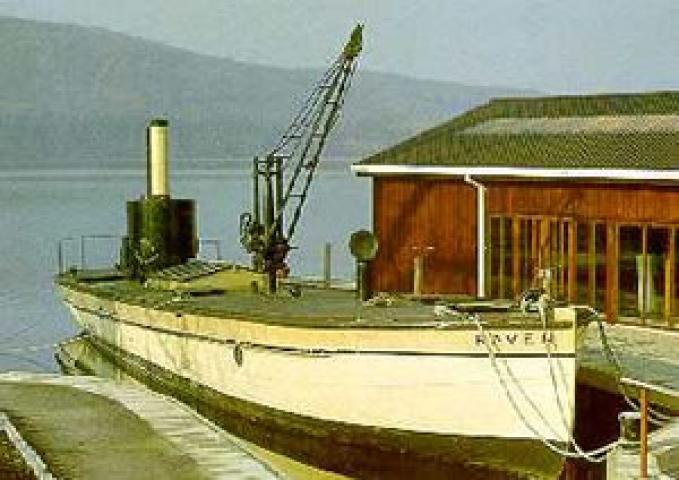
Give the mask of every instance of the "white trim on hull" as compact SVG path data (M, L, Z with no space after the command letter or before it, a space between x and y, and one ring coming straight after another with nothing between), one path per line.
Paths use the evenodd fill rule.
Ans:
M497 360L509 388L504 390L485 352L485 346L468 341L477 334L470 330L438 331L439 336L448 335L451 343L467 347L438 352L409 352L370 340L364 332L334 331L348 347L334 352L284 348L277 342L281 336L280 327L264 326L258 346L252 345L253 336L242 326L232 325L230 330L242 333L233 337L239 344L214 334L208 339L161 327L161 317L174 318L171 313L146 310L153 313L146 319L125 318L125 305L105 300L98 307L96 297L71 292L67 298L78 324L106 342L172 372L235 398L315 419L416 432L479 437L533 439L537 436L566 443L572 428L575 385L574 329L555 330L551 333L558 357L548 361L538 332L504 332L506 355ZM433 330L414 330L408 332L415 346ZM550 374L550 365L557 378L558 393L565 412L560 411ZM356 349L358 343L379 344L381 349L372 351ZM524 418L515 411L507 397L507 392L515 398ZM242 365L236 361L234 349L242 350ZM293 341L296 328L286 333L288 342ZM218 318L223 324L247 322ZM382 330L372 334L389 336L390 332ZM360 342L351 335L364 336Z

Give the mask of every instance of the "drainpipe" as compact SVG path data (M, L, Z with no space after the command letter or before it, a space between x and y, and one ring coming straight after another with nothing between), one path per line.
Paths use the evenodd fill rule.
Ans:
M485 280L486 273L485 256L486 235L485 228L486 207L485 205L486 187L477 181L472 179L470 175L464 175L464 182L471 185L476 189L477 197L477 297L482 298L486 297Z

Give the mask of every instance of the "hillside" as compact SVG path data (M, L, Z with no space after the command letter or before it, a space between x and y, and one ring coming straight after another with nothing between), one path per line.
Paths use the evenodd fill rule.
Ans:
M99 165L106 159L120 166L144 155L144 125L151 116L166 115L171 121L173 158L220 158L249 157L267 149L287 123L321 71L275 68L241 63L226 59L205 56L137 38L94 28L36 22L0 17L0 165L12 169L32 166ZM333 155L361 156L393 143L494 96L521 95L521 91L418 80L359 69L347 101L339 130L329 144Z

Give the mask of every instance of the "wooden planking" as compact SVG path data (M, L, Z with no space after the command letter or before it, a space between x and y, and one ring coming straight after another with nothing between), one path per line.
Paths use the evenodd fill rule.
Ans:
M390 291L411 292L413 288L413 260L416 249L434 247L425 258L424 293L453 293L474 294L476 278L476 198L474 189L461 181L452 180L416 179L401 177L375 177L373 192L374 198L373 227L379 242L379 251L370 268L371 288L376 291Z
M650 185L542 182L506 182L488 183L488 202L489 214L498 215L535 215L565 217L574 217L579 220L609 220L621 222L644 222L679 223L679 188Z
M460 180L413 177L375 177L373 193L373 226L380 242L378 255L370 269L371 287L378 291L393 291L410 292L413 288L413 260L416 251L429 247L435 248L425 259L424 293L475 293L476 257L476 205L474 189ZM508 216L520 215L562 218L567 217L584 224L582 228L594 228L594 221L621 223L679 223L679 188L654 185L520 181L485 182L488 188L488 214ZM534 266L552 254L542 243L546 237L546 225L535 219L529 221L532 233L530 249L521 261L531 260ZM568 292L571 299L575 294L575 273L572 267L568 270ZM569 241L568 264L574 264L576 249L571 249ZM589 255L590 270L594 267L595 252L591 243ZM575 222L571 230L569 222L569 237L575 243ZM515 293L517 283L513 277L511 288ZM593 229L589 234L590 243L595 237ZM592 280L589 288L592 297L594 285ZM512 278L517 266L512 265Z

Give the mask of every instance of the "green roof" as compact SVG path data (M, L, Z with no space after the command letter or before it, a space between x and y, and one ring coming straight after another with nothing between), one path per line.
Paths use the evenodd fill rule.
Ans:
M357 165L393 165L479 167L516 167L533 168L674 170L679 168L679 92L652 92L654 93L495 99L403 142L360 161Z

